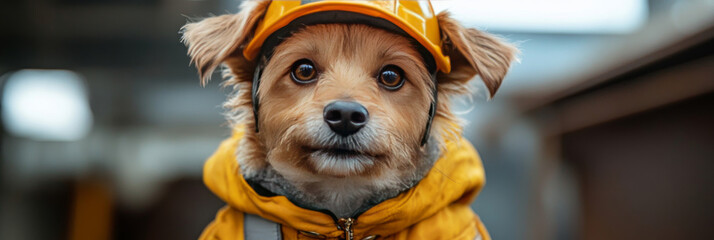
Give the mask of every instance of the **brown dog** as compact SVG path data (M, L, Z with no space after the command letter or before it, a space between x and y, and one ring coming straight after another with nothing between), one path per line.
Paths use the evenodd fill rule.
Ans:
M224 64L225 85L233 88L236 92L224 105L228 110L228 118L235 127L259 127L260 131L247 130L235 153L243 177L254 185L286 197L298 205L311 209L326 209L340 217L347 217L397 195L418 183L432 167L435 161L442 153L446 138L460 138L458 120L450 110L450 99L458 95L469 93L468 82L479 74L492 96L496 92L518 50L495 37L475 29L465 28L443 11L437 16L443 40L442 50L451 58L451 73L438 72L438 104L429 139L425 145L421 144L434 84L423 58L411 39L399 34L362 24L323 24L304 26L276 46L272 56L263 69L257 94L260 105L257 125L253 116L251 92L253 76L258 60L247 60L241 53L267 8L269 1L247 1L238 14L217 16L185 25L183 41L189 48L189 54L199 70L202 83L206 83L215 67Z

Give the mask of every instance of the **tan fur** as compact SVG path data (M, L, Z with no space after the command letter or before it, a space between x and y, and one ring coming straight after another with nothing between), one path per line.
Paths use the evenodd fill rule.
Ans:
M214 68L222 62L226 67L224 85L234 87L235 93L224 105L229 111L227 115L233 125L244 125L249 128L236 153L243 175L247 178L257 177L268 169L287 180L286 184L297 189L290 198L315 207L326 208L338 214L348 216L361 206L375 199L375 194L383 194L381 198L391 196L412 186L430 169L433 159L427 158L429 146L442 146L446 137L456 137L458 133L457 119L449 108L451 98L468 92L467 84L476 74L480 74L491 94L495 94L517 50L478 30L464 28L444 12L438 15L445 44L442 49L451 57L453 71L449 74L438 73L439 103L431 134L433 138L425 148L419 145L426 125L433 83L421 57L408 38L366 25L329 24L308 26L295 33L277 46L261 77L259 123L260 133L253 131L252 101L250 92L255 62L246 60L242 54L243 45L252 38L252 32L265 11L268 1L247 1L239 14L213 17L184 26L184 41L189 47L189 54L199 70L202 83L206 82ZM361 160L350 163L328 161L313 153L333 138L323 119L323 110L326 105L337 100L355 101L366 107L370 115L369 123L349 140L363 153ZM380 69L390 63L403 69L407 80L403 87L394 92L378 86L376 77ZM317 66L318 80L309 84L297 84L289 75L291 65L299 59L310 59Z
M183 26L181 30L183 33L182 42L188 46L188 53L191 57L193 62L199 70L199 74L202 85L207 82L215 68L231 54L235 53L242 43L251 37L257 23L262 17L270 2L271 1L244 1L241 7L242 11L237 14L230 14L207 18L199 22L189 23Z
M445 84L465 86L465 81L468 81L478 74L484 82L490 93L490 97L494 96L507 72L518 51L515 47L496 37L472 28L466 28L450 17L448 12L440 12L437 17L444 40L443 48L448 56L449 55L451 59L452 71L450 74L440 74L439 79Z

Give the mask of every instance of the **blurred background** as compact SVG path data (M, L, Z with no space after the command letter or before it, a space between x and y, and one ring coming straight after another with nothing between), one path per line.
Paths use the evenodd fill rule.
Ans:
M472 101L461 101L457 107L469 124L463 134L472 141L483 157L488 183L473 205L495 239L714 239L714 123L714 0L509 0L473 1L433 1L436 11L448 9L466 25L493 32L518 45L522 52L494 100L487 101L483 89L476 92ZM237 12L238 0L3 0L0 4L0 137L0 239L195 239L223 204L201 184L202 163L230 133L219 107L227 94L216 80L203 89L179 39L178 29L190 19Z

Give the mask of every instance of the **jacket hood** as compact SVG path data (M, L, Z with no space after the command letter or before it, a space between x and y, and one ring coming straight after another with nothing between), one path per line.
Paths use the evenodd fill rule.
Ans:
M381 202L359 215L353 228L355 233L364 232L387 236L403 230L429 217L451 205L462 205L466 208L485 184L485 175L480 158L475 150L467 140L461 138L456 141L447 141L445 150L430 171L417 185L393 198ZM337 229L333 217L321 212L298 207L283 196L268 197L259 195L246 181L241 174L235 155L237 147L244 134L244 130L240 128L235 130L232 137L223 141L217 151L205 162L203 179L208 188L231 207L242 212L252 214L295 229L308 229L332 238L342 235L343 231Z

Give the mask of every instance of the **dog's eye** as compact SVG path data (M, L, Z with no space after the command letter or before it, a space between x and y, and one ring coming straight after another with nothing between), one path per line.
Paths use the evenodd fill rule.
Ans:
M396 66L392 65L388 65L383 68L380 72L378 78L380 84L385 88L389 90L397 90L403 85L404 81L403 77L404 73L402 69Z
M317 73L314 64L310 60L306 59L302 59L295 62L292 66L291 71L291 75L292 79L298 83L304 84L309 83L316 79Z

